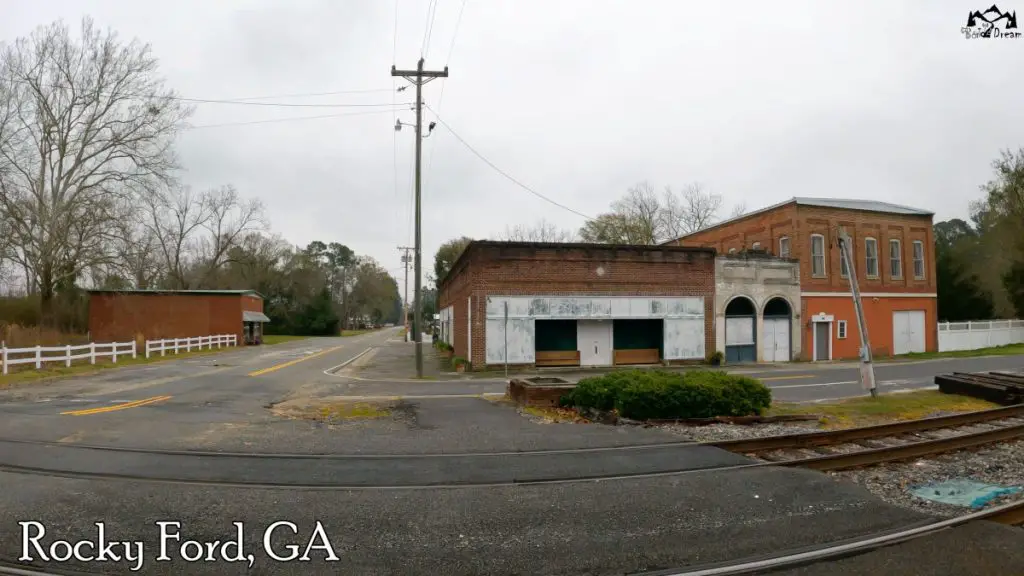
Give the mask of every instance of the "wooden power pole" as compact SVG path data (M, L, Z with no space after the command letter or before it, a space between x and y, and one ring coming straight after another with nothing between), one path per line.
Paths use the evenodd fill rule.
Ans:
M413 324L417 377L423 378L422 323L422 293L421 276L422 255L421 232L421 165L423 132L422 127L422 86L436 78L448 78L448 71L447 67L442 71L424 71L424 59L420 57L416 70L399 70L393 65L391 71L393 77L400 76L416 86L416 99L415 103L416 119L415 132L416 136L415 149L415 237L414 260L414 311ZM396 129L400 129L401 124L397 124Z

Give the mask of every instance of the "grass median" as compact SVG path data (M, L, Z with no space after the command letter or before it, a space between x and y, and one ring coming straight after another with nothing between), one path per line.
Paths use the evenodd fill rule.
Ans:
M996 404L970 397L942 393L938 391L927 390L917 392L886 394L873 398L868 396L841 400L833 402L797 403L774 403L769 411L769 415L782 415L813 414L822 416L821 428L834 429L864 426L956 413L997 408Z

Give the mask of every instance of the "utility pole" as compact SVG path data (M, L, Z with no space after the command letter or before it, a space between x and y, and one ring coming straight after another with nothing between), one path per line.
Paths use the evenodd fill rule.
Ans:
M398 249L404 251L401 257L404 270L404 288L403 311L403 325L405 329L404 338L408 341L409 330L408 311L408 266L412 259L408 252L415 249L412 247L399 246Z
M860 355L861 362L860 371L862 386L869 391L872 397L877 397L877 391L872 362L872 356L861 296L853 258L852 242L845 229L840 226L839 233L839 238L841 253L841 257L845 259L847 266L847 273L856 313L861 346Z
M448 71L447 67L442 71L424 71L424 59L420 57L416 70L399 70L393 65L391 71L393 77L400 76L416 86L416 100L415 104L416 118L415 133L416 137L415 148L415 213L414 286L414 310L413 327L416 352L415 351L417 377L423 378L422 323L422 297L421 274L422 254L421 231L421 158L423 133L422 126L422 86L436 78L448 78ZM396 125L396 130L400 130L402 125L400 121Z

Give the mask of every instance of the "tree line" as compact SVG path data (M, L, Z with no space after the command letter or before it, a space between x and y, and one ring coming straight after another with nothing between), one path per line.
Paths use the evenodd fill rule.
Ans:
M970 203L969 221L953 219L934 224L939 317L940 321L961 321L1000 318L1024 318L1024 147L1016 151L1006 150L993 163L993 177L981 187L983 197Z
M396 281L377 263L336 242L313 242L304 248L295 247L270 231L264 207L258 199L246 199L230 183L199 192L182 183L173 144L194 110L164 82L149 46L136 40L124 42L113 31L101 30L85 17L75 35L63 21L50 24L0 49L0 282L20 285L25 296L0 308L0 320L81 330L84 326L84 288L133 289L256 289L266 297L265 308L272 321L266 331L330 335L342 326L398 320L400 305Z

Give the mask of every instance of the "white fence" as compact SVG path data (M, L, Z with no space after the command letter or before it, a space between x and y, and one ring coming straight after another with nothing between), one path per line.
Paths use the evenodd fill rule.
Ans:
M973 350L977 349L1014 344L1024 343L1024 320L993 320L989 321L946 322L938 324L938 351Z
M212 349L215 345L218 349L224 346L237 346L237 334L224 334L220 335L186 338L180 338L157 340L147 340L145 344L145 357L149 358L152 354L159 352L161 356L165 356L168 351L172 351L176 354L182 350L188 351L205 349Z
M110 357L115 364L118 358L130 355L134 359L137 354L136 345L133 341L118 343L92 343L80 345L48 346L38 346L26 348L8 348L4 345L0 347L0 363L2 375L7 375L9 366L25 364L33 364L36 369L41 369L45 363L61 362L67 367L71 366L72 361L88 359L94 365L97 358ZM169 351L176 354L180 351L187 351L217 348L225 346L237 346L237 334L226 334L200 337L154 340L146 340L145 345L145 358L159 352L162 357Z
M109 357L116 363L118 356L127 356L136 357L136 347L135 342L115 343L93 343L74 346L70 345L60 346L39 346L27 348L14 348L0 347L0 362L3 376L8 374L8 367L13 365L26 364L34 364L35 369L41 369L44 363L62 362L66 367L70 367L73 360L82 359L89 359L91 364L95 364L96 358Z

